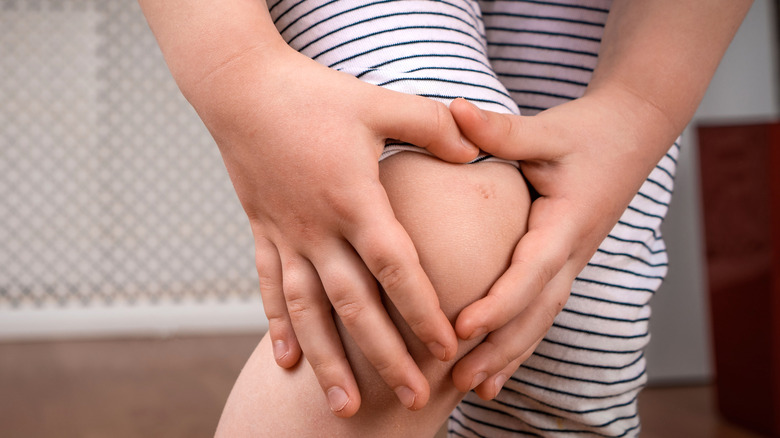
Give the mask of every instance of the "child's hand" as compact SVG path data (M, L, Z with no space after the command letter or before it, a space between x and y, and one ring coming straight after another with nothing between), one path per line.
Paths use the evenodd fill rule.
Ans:
M636 102L636 97L627 94L609 96L593 95L569 102L530 117L515 116L482 111L461 99L454 101L449 107L464 135L485 151L502 158L520 160L523 174L540 195L531 205L528 231L516 247L510 268L494 285L487 296L464 309L456 320L456 333L464 340L488 333L487 339L457 363L453 371L454 384L463 392L476 386L476 393L485 400L495 397L505 382L533 352L567 301L572 283L606 237L654 167L675 138L656 134L670 131L646 126L637 130L637 123L648 124L653 119L640 111L656 111ZM665 119L656 114L656 121Z
M458 349L454 330L439 305L434 289L421 267L413 243L394 215L378 176L378 158L388 137L423 146L445 159L464 162L476 157L478 149L465 145L447 107L428 99L401 94L363 83L353 77L326 68L288 48L280 50L271 67L253 59L250 53L227 64L200 83L190 99L218 143L237 194L248 216L255 239L257 268L277 364L289 368L298 362L302 349L337 416L350 417L360 406L360 396L331 313L333 307L359 347L406 406L417 410L426 404L429 394L428 382L417 367L381 302L376 278L415 333L438 359L450 360Z

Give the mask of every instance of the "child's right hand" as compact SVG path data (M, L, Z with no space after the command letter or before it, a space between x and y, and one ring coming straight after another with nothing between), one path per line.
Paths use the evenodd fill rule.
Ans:
M363 83L354 77L325 68L286 46L272 48L264 47L261 54L251 51L227 61L186 93L217 142L237 194L248 216L255 240L257 268L277 364L289 368L299 360L301 349L314 370L336 416L353 416L360 404L360 396L331 313L332 307L371 363L409 409L420 409L428 401L429 387L384 308L375 278L416 334L439 360L453 359L458 345L454 330L439 305L435 291L421 267L412 241L395 217L378 176L378 158L388 137L423 146L445 160L465 162L476 157L477 148L465 145L447 107L428 99L398 93Z

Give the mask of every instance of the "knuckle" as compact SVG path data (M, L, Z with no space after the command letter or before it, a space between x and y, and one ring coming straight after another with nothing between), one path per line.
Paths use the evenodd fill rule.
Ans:
M381 357L377 358L373 358L371 361L372 365L380 376L387 382L392 384L395 379L394 379L396 367L398 366L399 361L395 360L385 357Z
M488 295L482 299L485 304L484 311L476 313L475 317L478 324L486 327L490 331L497 329L515 318L522 309L518 308L516 304L517 300L511 295Z
M538 266L535 266L533 270L534 286L537 291L541 291L549 281L553 278L554 274L553 269L550 265L542 264Z
M289 324L288 318L286 313L282 312L278 309L270 309L266 308L265 313L269 323L269 326L273 326L278 329L286 329Z
M529 275L531 287L538 293L542 291L547 284L557 275L561 267L555 259L547 257L549 258L529 260L520 259L516 262L520 265L524 265L527 275Z
M503 127L500 133L504 136L503 139L515 139L522 138L523 122L524 119L503 115L502 114L501 119L503 122Z
M418 318L417 315L411 315L404 319L405 321L413 333L417 334L419 336L428 333L429 324L429 320L425 318Z
M430 139L424 144L417 144L421 147L428 148L433 145L434 139L441 137L446 131L453 128L454 122L447 106L440 102L430 99L424 98L425 105L427 105L426 111L429 115L427 119L431 122L426 125L430 130L429 133L426 137Z
M307 319L312 307L306 297L299 294L291 293L286 295L287 310L291 320L299 321Z
M567 253L564 251L557 251L550 254L544 260L540 260L533 268L534 275L540 290L544 288L549 283L560 273L568 259Z
M505 368L514 361L516 361L519 355L506 349L498 349L497 353L498 361L495 365L496 371L501 370Z
M283 282L284 286L297 286L305 282L306 271L309 263L308 260L299 254L291 254L282 261Z
M323 194L322 199L324 199L328 209L332 212L338 222L354 223L359 216L359 210L356 206L356 203L354 187L358 185L361 186L367 185L371 182L361 181L359 182L351 181L347 188L339 190L329 190Z
M310 241L315 242L321 240L320 231L320 226L317 218L310 214L310 212L303 213L299 212L290 212L290 216L288 219L289 230L294 230L295 235L299 238L295 240Z
M291 272L284 280L283 294L285 299L288 313L292 320L300 320L305 318L309 314L312 307L312 300L307 292L304 281L295 272Z
M555 320L560 312L563 306L559 303L557 305L545 307L541 310L540 318L542 323L545 324L542 326L548 328L553 325Z
M440 102L436 101L431 101L433 104L433 108L435 119L435 126L438 130L442 130L450 127L451 118L451 114L447 106Z
M442 103L434 101L436 114L435 122L435 126L439 137L447 135L451 133L454 134L458 132L457 126L448 107Z
M344 272L338 271L334 272L328 272L322 279L329 300L333 308L346 326L352 326L357 323L364 312L367 306L365 302L361 300L355 290L355 286L351 280Z
M351 297L345 297L334 301L333 302L333 306L339 317L346 326L353 326L357 325L361 318L365 313L366 305L360 301L356 300Z
M258 250L255 253L255 267L257 271L260 276L267 275L267 271L268 269L265 254L261 254Z
M327 355L319 355L313 354L307 357L307 360L316 376L322 381L335 380L340 370L339 361L342 358L335 359Z
M521 268L521 271L528 280L528 285L535 294L540 293L553 276L552 274L552 270L549 264L541 262L538 260L531 261L526 259L517 259L512 263Z
M399 289L403 284L406 278L406 270L400 265L396 263L385 263L376 274L376 278L386 291L391 291Z
M571 248L565 243L561 242L548 256L547 266L552 270L557 273L565 264L571 256L572 252Z
M513 361L517 359L517 355L513 353L508 345L499 345L489 338L483 342L485 365L488 374L493 374L502 370Z
M275 279L274 274L274 262L278 263L279 257L276 248L273 244L262 242L256 242L255 247L255 267L261 281L272 281Z
M269 272L262 266L258 266L257 269L258 274L259 286L261 291L270 291L278 288L280 282L278 278L273 274Z

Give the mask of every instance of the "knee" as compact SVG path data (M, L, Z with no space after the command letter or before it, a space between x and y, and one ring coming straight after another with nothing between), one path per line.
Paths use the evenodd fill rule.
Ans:
M509 265L513 251L520 237L525 233L530 199L523 178L516 168L503 163L483 163L471 165L450 164L423 154L404 152L388 158L380 163L380 177L397 218L411 237L421 262L437 293L442 308L453 322L463 308L487 294L491 286ZM403 409L394 395L363 356L343 326L339 324L339 329L364 402L353 421L370 423L401 418L424 423L420 416ZM386 308L407 344L408 350L428 380L431 391L431 397L423 415L443 421L464 395L455 388L450 373L456 361L442 362L434 358L406 324L391 302L386 302ZM458 359L478 343L477 339L460 343Z
M437 291L442 308L452 320L467 305L484 296L495 281L508 267L516 244L526 230L530 199L525 182L518 170L508 164L493 162L466 165L450 164L426 155L414 153L401 153L384 160L380 166L380 176L397 217L410 235L418 252L422 265Z
M505 163L489 162L467 165L450 164L423 154L405 152L390 157L380 163L380 177L399 222L405 227L416 247L422 266L429 277L436 291L442 308L453 323L463 308L486 295L493 284L509 266L513 252L521 236L526 232L530 198L524 179L517 169ZM431 389L431 403L435 409L441 408L446 415L463 396L454 386L450 373L456 361L443 363L434 359L407 326L389 302L387 307L406 342L409 350L428 379ZM471 341L461 341L456 360L463 356L480 342L479 338Z

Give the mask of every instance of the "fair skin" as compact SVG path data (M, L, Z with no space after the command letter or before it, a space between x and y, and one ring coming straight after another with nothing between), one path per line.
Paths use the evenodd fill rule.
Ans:
M271 328L239 379L219 428L234 435L273 436L295 425L307 431L339 430L341 434L358 436L362 426L374 422L405 437L436 428L467 389L474 388L482 398L492 398L543 337L567 299L571 283L604 238L650 171L691 117L723 52L749 7L750 1L616 1L607 24L597 69L584 97L529 118L480 112L461 99L450 104L451 116L437 105L377 89L318 66L285 46L273 29L262 4L238 0L215 9L203 2L140 2L177 81L215 137L254 233L264 302ZM457 275L447 263L470 263L469 255L450 247L452 236L424 240L430 229L416 219L426 203L410 205L402 200L415 188L426 187L434 200L447 195L434 188L447 163L411 188L402 183L431 162L430 157L404 158L405 154L375 165L384 138L397 138L424 146L442 158L462 163L476 153L462 142L454 121L465 136L484 150L505 158L523 160L523 174L540 194L527 215L519 200L507 201L496 217L482 217L474 204L459 220L479 219L473 229L499 230L504 238L478 255L506 254L491 261L493 269L467 287L450 290L440 276ZM523 184L490 168L487 183L513 193L522 191ZM425 215L442 222L453 208L449 204ZM386 296L399 311L387 313L381 299ZM328 397L315 397L316 381ZM450 359L464 355L455 365L433 359ZM382 283L384 296L375 287L374 276ZM489 162L474 169L507 165ZM272 357L290 372L275 368ZM339 416L355 418L339 422L330 412ZM306 111L315 106L329 111ZM452 184L448 190L467 190ZM339 317L331 318L331 304ZM454 333L447 318L455 320Z
M441 298L441 306L452 321L464 307L485 295L492 284L508 267L514 246L523 233L530 199L524 181L515 167L502 163L483 163L466 166L451 164L417 153L405 152L385 159L380 165L380 176L397 216L416 244L422 264ZM333 415L317 385L317 379L306 358L289 370L278 367L273 360L270 335L265 336L243 370L226 405L217 433L219 437L293 436L298 437L432 437L464 394L455 387L450 375L454 362L437 361L413 334L395 309L388 306L392 319L398 326L412 356L430 383L430 401L422 407L410 411L396 401L396 396L361 353L356 343L342 325L339 330L361 391L362 406L354 416L344 419ZM472 341L460 341L458 358L479 342L479 338ZM508 210L519 214L505 215Z
M464 162L475 158L477 149L464 143L447 108L428 99L391 92L326 68L290 49L276 32L263 2L244 0L224 2L216 9L210 1L141 1L140 3L177 83L215 138L238 196L248 216L254 236L260 285L277 362L286 368L297 363L303 350L336 414L351 417L360 405L360 394L331 315L331 304L370 362L409 408L421 408L429 398L428 384L379 299L376 278L418 338L441 360L453 359L457 346L456 336L421 265L410 237L395 217L379 177L378 159L387 137L422 145L446 160Z
M488 296L463 310L455 325L460 339L471 339L481 333L491 333L483 343L456 365L452 375L458 388L465 391L477 375L488 376L475 390L484 399L494 398L503 383L533 351L567 300L573 280L598 248L649 174L692 117L721 58L753 1L690 1L656 0L652 1L615 1L607 21L596 71L583 97L530 117L482 113L457 100L450 108L462 132L482 149L502 158L521 160L524 175L541 196L531 206L528 231L515 250L510 269L493 285Z

